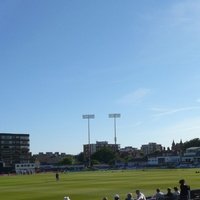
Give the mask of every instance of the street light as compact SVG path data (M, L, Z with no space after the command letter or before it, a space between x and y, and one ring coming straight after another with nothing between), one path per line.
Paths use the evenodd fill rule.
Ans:
M120 118L122 116L118 113L112 113L114 114L109 114L109 118L114 118L114 136L115 148L116 146L117 141L116 132L116 118Z
M89 114L85 115L82 115L83 120L84 119L87 119L88 121L88 148L89 152L88 161L88 166L91 167L91 154L90 139L90 119L94 119L95 117L95 115L93 114Z

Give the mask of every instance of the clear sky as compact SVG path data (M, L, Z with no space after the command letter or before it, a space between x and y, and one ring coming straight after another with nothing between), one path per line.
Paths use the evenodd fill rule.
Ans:
M121 113L121 118L117 119L117 141L122 147L129 146L140 148L143 143L155 142L166 147L171 146L173 140L178 142L200 137L200 0L126 0L27 0L0 0L0 132L7 133L30 133L30 151L34 153L51 151L77 154L83 151L83 144L88 144L87 125L87 120L82 119L82 114L95 114L95 119L90 120L90 142L103 141L114 143L114 126L113 119L108 118L108 113Z

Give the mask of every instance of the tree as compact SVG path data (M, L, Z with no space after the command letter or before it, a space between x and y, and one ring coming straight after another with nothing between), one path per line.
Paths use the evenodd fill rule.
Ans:
M186 150L187 148L194 147L200 147L200 139L199 138L195 138L189 141L186 141L183 145L183 149Z
M64 158L59 164L64 165L69 165L73 164L73 157L72 156L68 156Z
M80 153L74 157L76 161L76 163L80 164L84 163L84 153L82 152Z
M115 158L115 154L113 150L109 148L105 148L107 147L103 148L93 154L91 158L93 159L91 160L96 160L100 162L100 163L109 164L111 160L114 160Z

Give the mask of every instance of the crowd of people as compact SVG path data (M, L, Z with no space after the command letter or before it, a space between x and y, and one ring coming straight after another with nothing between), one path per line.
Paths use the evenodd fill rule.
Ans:
M132 193L128 193L125 199L126 200L189 200L190 198L189 194L190 196L189 190L190 192L190 186L186 184L185 180L183 179L182 178L179 182L180 186L180 190L179 188L175 186L173 189L173 191L171 188L167 188L167 192L166 193L162 192L159 188L157 188L155 194L151 196L147 197L139 190L137 190L135 191L136 195L136 197L134 198ZM113 200L121 200L119 194L116 194ZM64 199L65 200L70 200L70 198L65 196ZM102 200L108 200L108 198L104 196Z
M184 179L181 179L179 182L180 186L180 190L179 188L175 186L173 189L173 191L171 188L167 188L167 192L166 193L162 192L159 188L156 189L156 193L153 196L147 197L139 190L137 190L135 191L136 195L136 197L134 198L132 193L128 193L126 198L124 199L127 200L163 200L188 200L190 199L189 195L190 187L191 186L187 185ZM114 200L121 200L119 195L117 193L114 197ZM103 200L108 200L108 198L106 197L104 197Z

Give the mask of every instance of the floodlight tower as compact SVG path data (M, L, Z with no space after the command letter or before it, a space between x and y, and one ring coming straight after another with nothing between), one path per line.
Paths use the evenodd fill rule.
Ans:
M88 121L88 148L89 152L88 159L88 167L91 167L91 153L90 138L90 119L94 119L95 117L95 115L93 114L89 114L85 115L82 115L83 120L84 119L87 119Z
M115 148L115 152L116 150L117 141L116 130L116 118L120 118L121 116L121 114L117 113L111 113L113 114L109 114L109 118L113 118L114 120L114 138Z

